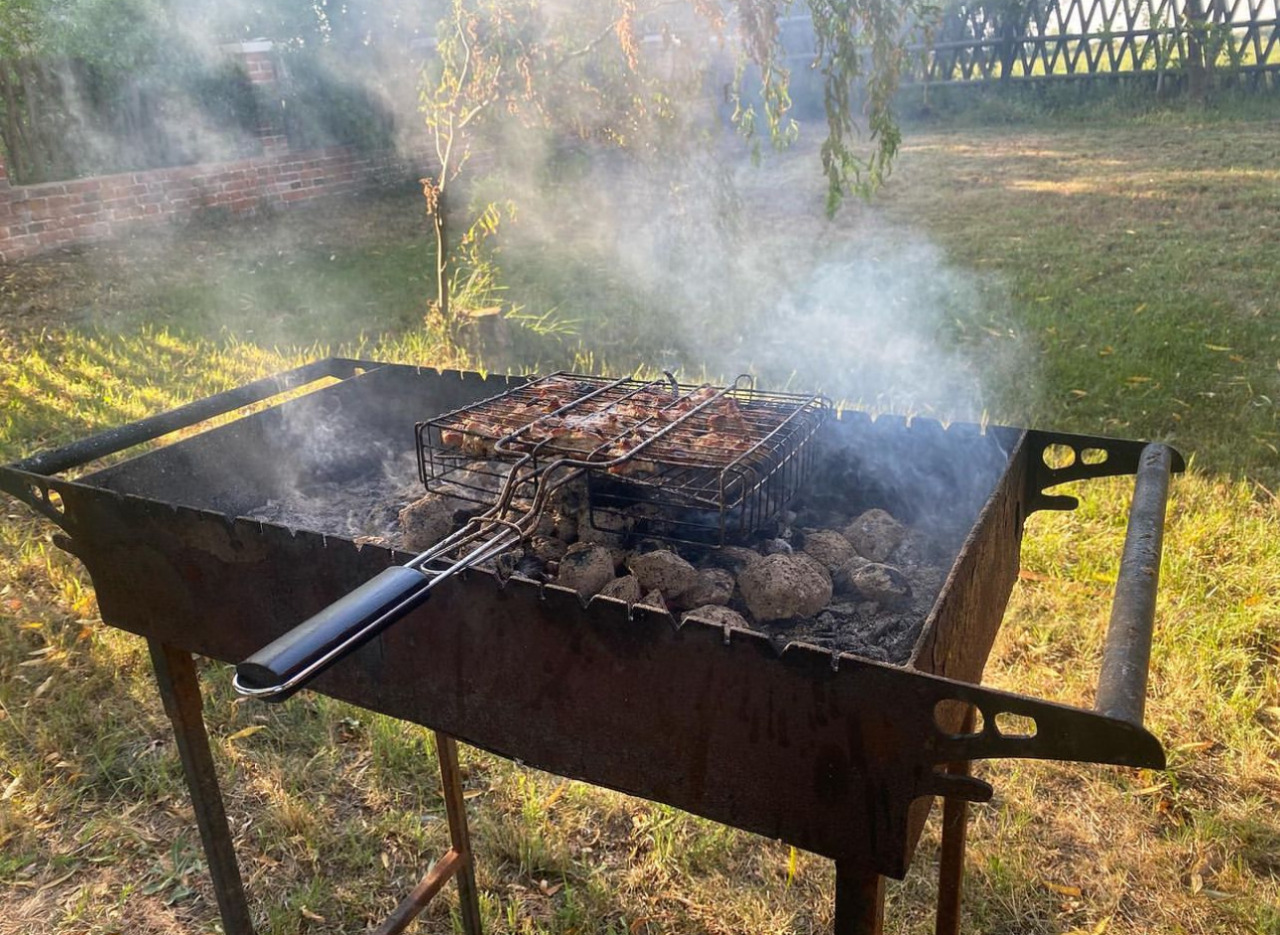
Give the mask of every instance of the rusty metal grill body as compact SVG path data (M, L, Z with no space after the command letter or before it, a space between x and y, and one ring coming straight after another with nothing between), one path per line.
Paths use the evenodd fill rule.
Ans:
M1033 510L1075 505L1044 492L1062 481L1138 471L1145 448L1132 442L1024 430L878 418L848 412L823 424L815 444L813 485L842 485L867 507L878 506L954 537L954 561L906 666L892 666L803 644L779 647L760 633L721 627L599 597L586 605L568 589L472 570L440 587L435 598L316 680L316 691L423 725L526 764L651 799L893 877L904 876L934 795L981 801L992 792L983 782L943 771L946 763L1006 755L1154 766L1164 763L1159 743L1131 717L1062 706L977 685L1015 580L1024 521ZM326 377L331 385L72 481L52 476L77 461L150 436L207 410L198 407L102 440L0 469L0 485L62 526L61 544L81 559L92 577L104 621L165 644L232 664L406 556L319 530L293 530L236 517L269 498L283 496L309 471L357 477L416 445L411 426L428 411L449 412L521 385L523 380L331 359L291 375L277 388ZM1054 470L1043 459L1050 444L1102 451L1106 458ZM995 725L1002 712L1032 719L1035 736L1003 736ZM350 441L341 452L304 444L319 424ZM984 726L978 734L961 732L966 705L979 709ZM435 477L434 446L427 443L425 477Z

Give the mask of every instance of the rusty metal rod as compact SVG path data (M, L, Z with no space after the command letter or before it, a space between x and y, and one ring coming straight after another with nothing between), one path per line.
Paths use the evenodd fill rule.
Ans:
M1162 444L1150 444L1143 450L1137 471L1125 542L1105 646L1095 707L1100 714L1141 726L1143 721L1165 516L1173 454L1172 449Z
M409 895L399 903L393 912L375 930L373 935L400 935L448 881L465 861L464 855L451 848L428 872Z
M191 654L155 639L148 639L148 646L165 710L171 720L184 773L211 877L224 931L228 935L255 935L249 911L202 715L202 698L195 665Z
M436 731L435 737L442 782L442 791L453 850L463 855L463 861L456 872L462 928L465 935L483 935L477 886L475 878L473 853L471 848L463 784L457 750L457 743L451 735Z
M833 928L833 935L882 935L884 920L884 898L885 878L874 870L848 861L836 860L835 908Z
M939 885L935 926L935 935L960 935L960 913L967 831L968 800L956 797L944 798L939 869ZM960 760L948 764L947 773L954 776L968 776L970 772L970 761ZM974 730L976 709L969 705L958 733L969 734Z

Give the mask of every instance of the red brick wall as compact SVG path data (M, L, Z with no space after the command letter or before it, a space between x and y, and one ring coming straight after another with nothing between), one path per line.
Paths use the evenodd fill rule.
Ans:
M139 225L189 216L203 210L220 209L235 215L251 215L263 207L285 207L314 199L353 192L373 183L408 175L411 167L392 152L370 153L347 147L334 147L293 153L285 137L268 125L256 128L263 155L229 162L157 169L62 182L25 186L11 185L0 153L0 262L10 262L55 248L118 236ZM238 57L253 84L270 86L277 80L271 42L257 40L225 48Z
M283 151L231 162L167 168L27 186L10 186L5 168L0 160L0 262L9 262L58 247L117 236L140 224L189 216L201 210L222 209L234 215L250 215L265 206L285 207L317 198L352 192L381 180L408 173L409 169L392 153L367 153L344 146L304 152Z

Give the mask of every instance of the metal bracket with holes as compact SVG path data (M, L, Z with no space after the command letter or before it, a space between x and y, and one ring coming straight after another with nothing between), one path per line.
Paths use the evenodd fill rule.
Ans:
M1030 459L1028 513L1040 510L1072 510L1078 506L1078 498L1046 492L1057 486L1072 481L1104 477L1130 475L1138 473L1142 452L1148 446L1144 442L1104 437L1032 430L1027 437ZM1185 471L1185 460L1176 450L1171 449L1171 469L1174 473Z

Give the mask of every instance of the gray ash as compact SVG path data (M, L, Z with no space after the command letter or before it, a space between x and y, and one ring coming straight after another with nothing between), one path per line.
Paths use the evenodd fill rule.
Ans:
M316 472L296 480L292 488L286 495L272 499L243 513L246 518L274 524L297 530L306 530L399 547L401 539L399 513L402 507L422 494L414 456L409 454L387 461L379 471L347 476L345 472Z

